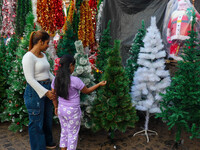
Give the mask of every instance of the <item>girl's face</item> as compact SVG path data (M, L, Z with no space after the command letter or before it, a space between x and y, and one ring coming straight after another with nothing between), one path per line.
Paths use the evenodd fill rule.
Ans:
M74 66L71 62L70 67L70 73L73 73L75 68L75 63Z

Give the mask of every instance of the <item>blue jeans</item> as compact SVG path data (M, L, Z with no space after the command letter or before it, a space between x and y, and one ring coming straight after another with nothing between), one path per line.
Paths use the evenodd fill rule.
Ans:
M31 150L46 150L46 145L50 145L53 143L52 130L53 110L53 104L51 100L47 97L45 96L41 98L39 98L39 97L35 90L27 83L27 84L24 95L25 104L28 111L29 117L29 136L30 140ZM49 90L51 89L50 82L51 81L39 81L40 84L44 87Z

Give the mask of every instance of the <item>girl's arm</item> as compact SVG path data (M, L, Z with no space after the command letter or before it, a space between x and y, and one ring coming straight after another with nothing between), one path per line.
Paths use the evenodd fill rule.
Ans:
M93 86L88 88L85 86L84 87L81 91L81 92L85 94L89 94L95 90L100 86L105 86L107 82L108 81L102 81L97 84Z
M56 98L52 100L54 106L54 110L56 116L57 115L58 105L57 95ZM56 94L55 93L55 90L53 89L52 88L52 93Z

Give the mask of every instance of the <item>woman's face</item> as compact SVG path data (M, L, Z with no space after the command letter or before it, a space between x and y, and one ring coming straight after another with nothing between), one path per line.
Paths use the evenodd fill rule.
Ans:
M49 46L49 41L51 40L47 40L43 42L42 42L41 46L41 50L44 51L46 51Z

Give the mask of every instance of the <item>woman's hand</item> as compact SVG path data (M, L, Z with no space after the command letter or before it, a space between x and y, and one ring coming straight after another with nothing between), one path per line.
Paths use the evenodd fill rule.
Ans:
M54 94L53 92L49 90L45 95L51 100L57 99L56 98L55 92Z
M57 116L58 114L58 110L57 106L54 110L55 115Z
M101 81L100 83L99 81L99 86L105 86L107 83L107 81Z

